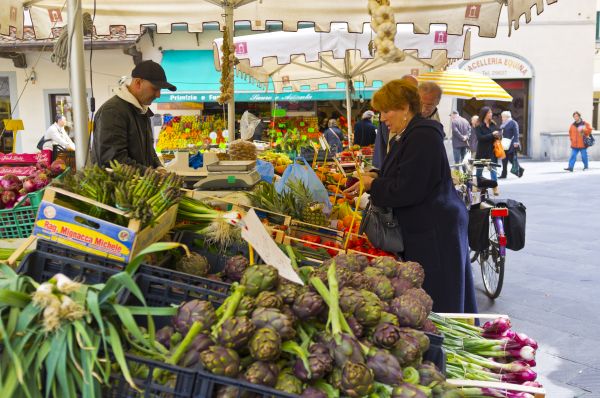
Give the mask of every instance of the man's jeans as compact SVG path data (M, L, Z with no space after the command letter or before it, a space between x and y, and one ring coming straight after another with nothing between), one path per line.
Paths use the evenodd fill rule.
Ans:
M462 147L458 148L453 148L453 152L454 158L456 164L461 164L465 157L467 153L468 149L467 147Z
M581 152L581 156L584 166L584 168L588 169L588 161L587 148L572 148L572 152L571 156L569 160L569 169L573 169L577 158L577 154Z
M496 167L492 165L490 172L490 176L491 180L496 181L497 181L497 174ZM482 178L484 167L477 167L476 171L476 175L477 179L478 179ZM497 163L497 158L493 155L491 159L490 159L492 163ZM487 166L485 169L487 170Z

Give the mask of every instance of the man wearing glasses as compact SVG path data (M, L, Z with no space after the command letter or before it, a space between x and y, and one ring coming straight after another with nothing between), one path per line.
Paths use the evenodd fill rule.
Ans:
M175 86L167 82L165 71L158 63L148 60L140 63L132 70L130 83L121 85L116 94L99 108L94 119L94 125L92 155L92 162L107 167L112 159L122 163L150 167L159 167L161 164L154 148L151 121L153 113L148 106L160 96L161 89L177 90Z

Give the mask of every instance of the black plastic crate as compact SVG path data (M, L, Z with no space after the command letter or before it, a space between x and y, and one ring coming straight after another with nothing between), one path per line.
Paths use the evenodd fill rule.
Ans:
M175 235L175 241L186 245L190 251L196 252L207 258L208 262L211 267L209 273L217 273L222 272L228 259L236 255L241 255L247 258L249 257L249 248L247 244L231 244L226 250L222 251L215 247L207 244L203 235L189 232L180 232ZM261 260L255 251L255 262L260 264Z
M113 398L192 398L215 398L220 388L233 387L238 389L238 398L250 395L254 398L299 398L298 395L290 394L266 387L250 383L242 380L219 376L215 375L200 368L191 369L174 366L145 358L127 355L127 360L129 367L134 369L141 366L145 367L149 370L146 377L134 379L137 386L142 392L135 391L120 374L115 374L111 384L111 388L105 396ZM171 377L169 384L163 384L152 379L152 375L155 369L166 371Z
M423 360L433 362L439 370L444 374L446 374L446 356L443 346L444 337L442 335L438 335L426 332L426 334L430 341L430 345L429 349L425 352L423 356Z
M59 272L70 278L79 280L87 284L92 284L103 283L111 276L119 272L119 270L101 265L89 263L78 259L63 256L53 253L49 253L37 250L28 254L21 263L17 271L20 274L28 275L38 282L45 282Z

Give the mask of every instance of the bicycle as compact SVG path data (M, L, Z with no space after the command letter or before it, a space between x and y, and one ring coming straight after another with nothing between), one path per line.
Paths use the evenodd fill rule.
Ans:
M453 174L453 179L458 193L469 212L469 217L473 217L477 209L484 210L489 209L487 224L488 223L487 244L473 249L470 242L471 251L470 260L472 264L476 262L480 265L485 293L492 299L497 298L502 290L506 257L506 249L507 239L504 228L504 218L508 216L508 208L495 205L489 195L488 190L497 187L497 182L489 179L476 177L472 170L483 167L490 169L500 166L488 160L480 159L475 160L471 159L467 163L450 166L454 168L464 168L467 173L462 173L458 170L459 175ZM477 188L479 195L478 199L474 193L473 188Z

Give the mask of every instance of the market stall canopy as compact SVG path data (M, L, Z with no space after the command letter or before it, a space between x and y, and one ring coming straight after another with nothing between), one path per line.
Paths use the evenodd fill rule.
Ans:
M440 85L442 88L444 96L451 96L459 98L469 99L474 98L480 100L512 101L512 96L493 80L486 76L477 73L454 69L438 72L433 72L427 73L417 76L418 82L434 82Z
M368 0L346 0L342 2L331 2L320 0L190 0L167 1L161 0L81 0L83 12L95 14L95 26L97 35L109 35L111 27L125 25L128 34L139 34L143 25L153 25L159 33L170 33L174 24L187 24L189 32L202 32L205 23L222 23L225 3L234 7L234 20L249 22L253 30L264 30L267 22L281 22L285 31L296 31L299 23L314 23L318 31L329 31L331 22L348 23L348 29L353 32L362 32L365 24L371 21L367 9ZM432 24L446 24L448 34L462 34L465 26L478 27L480 37L495 37L502 8L506 5L510 28L519 28L519 20L523 15L528 23L531 19L532 7L536 5L537 15L543 11L544 3L551 4L558 0L391 0L396 22L414 24L415 33L428 33ZM63 27L67 20L65 0L4 0L0 13L0 34L11 35L11 26L18 39L23 36L24 10L28 8L37 39L51 37L53 28Z
M404 50L407 57L403 62L389 63L371 54L372 41L375 35L367 25L362 33L348 32L345 25L333 25L330 32L318 32L311 28L302 29L297 32L277 32L235 37L236 57L241 61L235 68L265 84L272 82L277 93L289 89L297 91L326 87L331 88L339 87L339 82L357 81L368 87L375 82L385 82L407 74L440 69L448 65L449 59L468 58L469 32L464 35L448 35L444 25L433 25L429 34L414 34L410 24L398 24L395 42L397 47ZM219 69L222 62L221 46L223 39L214 40L215 66Z

